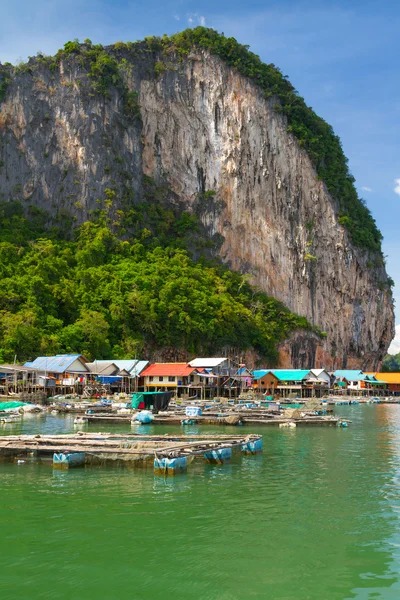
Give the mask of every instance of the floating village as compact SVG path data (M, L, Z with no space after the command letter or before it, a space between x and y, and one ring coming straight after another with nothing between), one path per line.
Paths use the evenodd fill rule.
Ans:
M304 426L323 426L346 427L352 422L333 414L334 406L343 404L398 403L400 399L400 373L376 373L357 370L340 370L330 372L322 368L302 369L251 369L228 358L197 358L187 363L153 363L143 360L96 360L91 362L79 354L40 357L23 365L13 364L0 365L0 424L4 426L17 423L30 413L61 415L72 414L76 431L66 434L0 435L0 460L11 461L22 464L27 460L51 462L53 467L65 469L88 465L112 464L140 468L151 466L157 474L173 474L186 471L191 462L199 459L209 463L222 464L230 460L234 454L253 455L262 451L262 436L248 432L250 426L273 426L283 428L294 428ZM234 434L211 435L188 432L184 428L191 425L232 426L245 426ZM182 426L182 434L149 435L145 430L136 431L135 427L152 424ZM104 426L131 424L133 430L128 433L92 433L84 430L85 425L98 423Z

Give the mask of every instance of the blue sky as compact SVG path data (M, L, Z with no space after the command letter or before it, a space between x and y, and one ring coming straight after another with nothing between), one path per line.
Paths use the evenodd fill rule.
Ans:
M400 221L400 42L400 3L393 1L352 0L332 2L317 0L293 0L240 2L233 0L216 2L160 1L137 2L120 0L35 0L0 0L0 61L13 63L39 51L52 54L69 39L90 37L93 42L106 44L118 41L136 40L148 35L169 34L200 23L214 28L247 44L267 62L276 63L314 110L332 125L341 139L360 193L367 202L384 236L384 252L387 256L387 270L395 281L396 321L399 325L395 349L400 352L400 239L398 232Z

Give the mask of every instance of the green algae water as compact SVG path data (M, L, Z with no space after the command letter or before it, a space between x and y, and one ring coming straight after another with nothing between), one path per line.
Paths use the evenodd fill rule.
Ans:
M0 600L35 599L236 600L269 599L322 600L400 598L400 406L369 405L337 408L338 412L354 421L348 429L313 427L292 429L264 428L241 428L240 433L251 431L263 433L264 449L262 455L234 459L230 465L216 466L193 463L186 474L171 478L155 477L151 471L99 468L53 471L50 465L0 463ZM73 431L72 418L46 417L24 418L23 423L2 426L0 434ZM173 432L182 429L158 426L144 429L150 433ZM201 432L237 432L237 428L201 428ZM130 431L127 425L113 431ZM96 431L103 429L93 424L89 430ZM199 432L194 426L185 431Z

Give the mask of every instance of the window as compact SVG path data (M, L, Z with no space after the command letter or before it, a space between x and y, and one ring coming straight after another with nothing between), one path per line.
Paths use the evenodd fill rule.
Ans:
M189 377L190 382L194 382L194 375L190 375L190 379Z
M169 376L168 379L169 382L175 382L175 377L173 376Z
M159 382L163 382L164 378L163 376L159 376Z
M153 376L149 376L149 382L153 382L154 378Z

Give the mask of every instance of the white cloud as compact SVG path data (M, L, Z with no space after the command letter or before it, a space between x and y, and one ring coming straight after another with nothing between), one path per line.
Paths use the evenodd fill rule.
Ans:
M369 187L365 186L362 186L361 189L362 190L366 192L370 192L374 191Z
M400 195L400 178L396 179L395 180L395 184L396 184L394 188L394 192L398 195Z
M178 21L180 20L180 16L177 14L175 14L174 13L173 18Z
M188 13L187 16L187 20L189 24L192 24L196 22L200 25L203 26L207 25L206 24L206 20L205 16L201 15L200 16L198 12L194 13Z
M400 324L395 326L395 337L392 341L388 350L388 353L392 355L398 354L400 351Z

